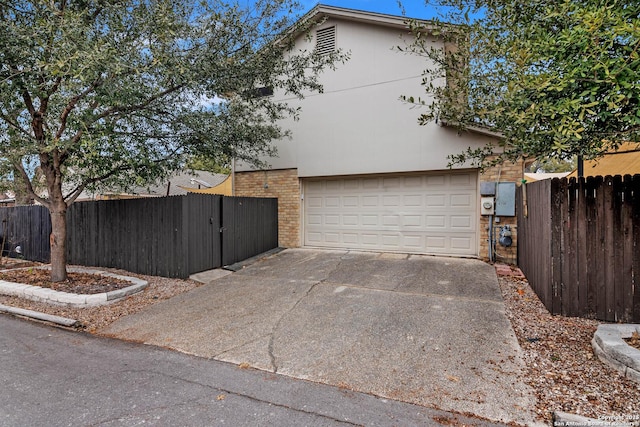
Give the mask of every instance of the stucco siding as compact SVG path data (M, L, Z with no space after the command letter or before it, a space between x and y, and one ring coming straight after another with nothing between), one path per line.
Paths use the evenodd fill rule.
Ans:
M424 58L399 52L393 47L404 43L401 37L406 31L381 26L329 18L320 28L336 25L337 47L350 53L350 59L334 71L328 70L323 74L324 94L309 94L304 100L286 99L293 106L302 106L299 121L287 120L280 123L283 127L292 131L292 138L275 142L279 157L266 159L273 169L297 168L299 177L442 170L448 169L448 155L458 153L471 146L476 147L486 144L490 139L471 133L459 134L454 130L431 123L423 127L416 124L421 109L414 109L398 100L401 95L424 96L421 73L429 65ZM300 48L312 49L314 43L301 39ZM240 164L238 170L250 170Z

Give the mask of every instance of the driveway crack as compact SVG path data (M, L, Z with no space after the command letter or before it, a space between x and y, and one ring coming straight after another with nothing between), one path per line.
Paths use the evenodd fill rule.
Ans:
M306 298L317 286L326 282L331 275L339 269L344 259L349 253L349 251L342 255L332 270L326 273L325 277L311 285L307 290L291 307L291 308L282 314L272 329L267 349L273 372L277 373L279 368L278 366L277 359L274 353L274 344L276 333L280 327L285 317L295 310L302 300Z

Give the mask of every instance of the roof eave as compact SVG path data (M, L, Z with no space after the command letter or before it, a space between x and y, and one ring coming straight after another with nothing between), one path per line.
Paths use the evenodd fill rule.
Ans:
M360 22L380 25L395 28L408 29L408 21L414 21L423 25L426 31L430 31L436 28L436 24L431 21L406 17L365 11L318 4L298 20L298 23L309 22L326 18L334 18L343 19L356 22Z
M505 136L501 133L493 130L487 127L481 126L472 126L474 125L468 126L464 126L464 130L475 133L501 139ZM459 128L459 124L441 118L438 123L442 126L446 127Z

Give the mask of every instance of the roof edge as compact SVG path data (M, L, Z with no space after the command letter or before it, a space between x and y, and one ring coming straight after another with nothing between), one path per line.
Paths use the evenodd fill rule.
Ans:
M407 21L413 21L418 22L424 25L426 30L431 30L436 28L436 24L430 20L418 19L400 15L393 15L354 9L332 6L321 4L317 4L297 21L301 22L310 21L318 17L331 17L344 19L359 22L373 23L390 27L401 28L408 28Z
M469 125L471 126L464 126L464 130L475 133L483 135L502 139L504 136L501 132L494 131L487 127ZM440 118L438 121L438 124L445 127L451 127L456 128L460 126L457 123L448 121L448 120Z

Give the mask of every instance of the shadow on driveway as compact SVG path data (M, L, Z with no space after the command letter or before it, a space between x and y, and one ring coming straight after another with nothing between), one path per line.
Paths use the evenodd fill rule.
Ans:
M519 379L523 366L517 341L504 311L504 306L493 267L477 260L394 254L290 249L255 263L238 272L119 320L100 333L107 335L175 349L192 354L239 364L246 363L255 368L449 411L473 414L493 420L528 424L533 418L534 399L531 390Z

